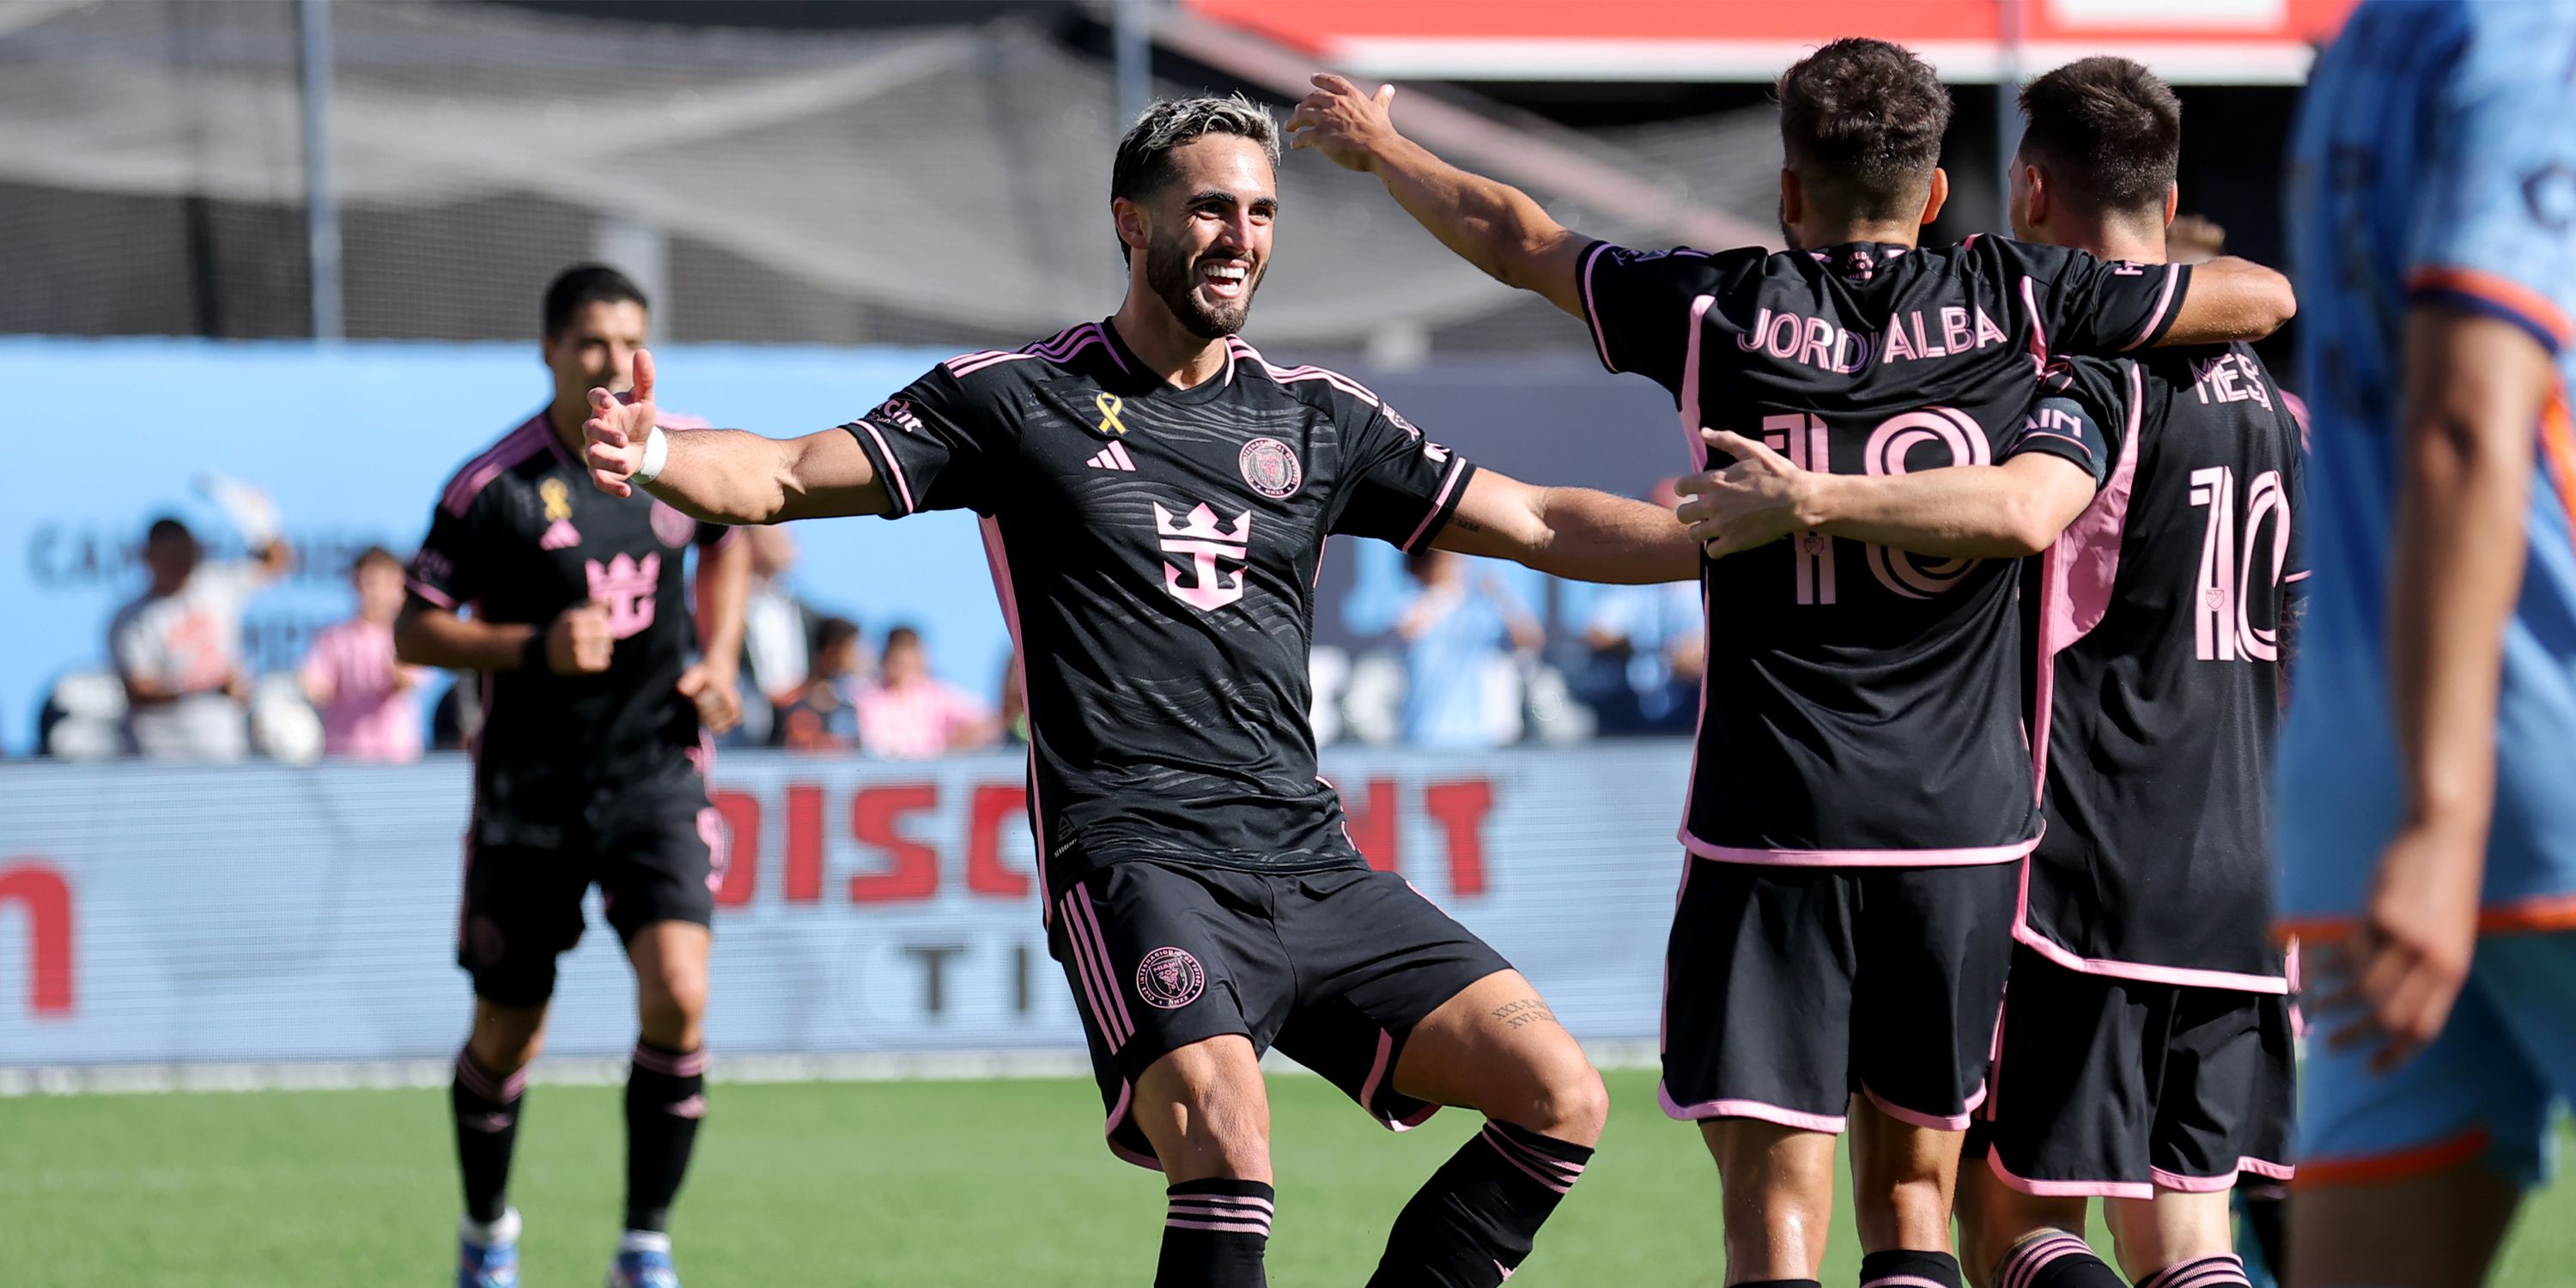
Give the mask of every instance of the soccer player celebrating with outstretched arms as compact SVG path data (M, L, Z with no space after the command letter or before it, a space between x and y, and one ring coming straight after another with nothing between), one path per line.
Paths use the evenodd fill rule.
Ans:
M1397 1216L1374 1284L1492 1287L1527 1257L1539 1226L1584 1172L1607 1111L1601 1081L1526 978L1393 873L1371 870L1352 845L1307 724L1311 599L1325 540L1336 533L1511 559L1559 576L1628 583L1686 579L1699 551L1669 511L1596 492L1531 486L1473 466L1346 375L1272 361L1237 337L1271 256L1278 140L1271 117L1238 97L1157 102L1118 145L1109 202L1129 284L1117 313L1020 350L956 356L848 425L797 439L656 429L650 358L640 358L633 402L595 393L588 458L600 487L617 495L639 486L698 518L734 523L974 509L1024 668L1030 727L1030 799L1050 946L1079 1002L1116 1152L1169 1181L1158 1286L1258 1286L1274 1207L1261 1053L1274 1046L1325 1075L1389 1128L1413 1126L1442 1104L1477 1109L1489 1120Z

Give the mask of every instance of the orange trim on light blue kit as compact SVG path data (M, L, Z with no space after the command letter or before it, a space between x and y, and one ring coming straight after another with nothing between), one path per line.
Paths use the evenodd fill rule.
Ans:
M2445 292L2468 296L2511 312L2554 339L2561 349L2576 339L2576 326L2555 303L2538 291L2504 276L2473 269L2450 267L2429 267L2418 270L2406 282L2409 292Z
M2555 382L2542 410L2539 438L2539 452L2543 466L2556 492L2572 530L2576 530L2576 415L2572 415L2567 388L2563 378Z
M2535 896L2481 907L2477 928L2480 935L2536 933L2576 930L2576 892ZM2282 918L2273 925L2274 940L2285 944L2293 940L2330 943L2350 936L2358 924L2356 916L2340 914Z
M2381 1183L2435 1174L2475 1159L2487 1151L2492 1137L2480 1126L2458 1136L2417 1147L2376 1153L2301 1160L2290 1183L2294 1191L2324 1186Z

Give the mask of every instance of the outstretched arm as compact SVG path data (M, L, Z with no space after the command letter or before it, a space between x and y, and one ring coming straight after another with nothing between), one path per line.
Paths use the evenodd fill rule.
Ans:
M2195 265L2172 325L2156 343L2159 347L2260 340L2277 330L2296 314L2296 297L2287 278L2273 270L2236 257L2222 257Z
M2092 502L2096 491L2092 475L2066 458L2037 452L2014 456L2000 465L1951 467L1893 476L1842 475L1800 469L1764 444L1732 433L1703 429L1704 441L1737 459L1728 468L1683 478L1678 489L1687 496L1677 512L1713 559L1760 546L1793 532L1808 531L1930 555L1976 558L2027 556L2046 548Z
M635 391L625 404L604 389L591 390L592 419L585 423L586 460L598 488L612 495L627 496L637 484L694 519L733 524L768 523L793 519L887 513L891 502L869 458L847 431L835 429L783 441L737 430L666 431L657 425L653 401L653 366L648 352L638 351L635 361Z
M1570 315L1583 318L1578 265L1587 240L1561 226L1525 193L1509 185L1459 170L1394 130L1390 112L1395 86L1386 84L1372 97L1343 77L1327 73L1313 77L1314 88L1288 121L1292 148L1314 148L1339 165L1377 175L1398 203L1448 248L1502 284L1537 293Z
M1440 550L1509 559L1539 571L1576 580L1623 584L1638 584L1688 580L1699 575L1699 547L1673 513L1653 504L1588 489L1533 486L1486 469L1472 475L1452 517L1433 542Z

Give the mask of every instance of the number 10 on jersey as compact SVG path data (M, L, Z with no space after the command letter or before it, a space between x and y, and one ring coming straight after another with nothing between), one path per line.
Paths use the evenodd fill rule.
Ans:
M2195 656L2199 661L2278 661L2278 630L2256 626L2249 611L2265 519L2271 516L2269 561L2271 600L2277 604L2292 531L2288 497L2278 470L2259 473L2247 488L2241 528L2237 519L2237 485L2233 469L2219 465L2191 471L2190 504L2207 510L2193 609Z

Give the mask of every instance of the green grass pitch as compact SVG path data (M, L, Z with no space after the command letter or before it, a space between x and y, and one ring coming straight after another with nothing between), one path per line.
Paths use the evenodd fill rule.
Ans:
M777 1285L1130 1288L1149 1282L1162 1205L1159 1178L1114 1160L1099 1144L1100 1101L1084 1080L721 1085L673 1228L680 1268L692 1288ZM442 1090L40 1097L0 1100L0 1283L37 1288L388 1286L445 1284L457 1204ZM1660 1116L1647 1072L1611 1073L1615 1112L1602 1152L1513 1287L1720 1285L1716 1180L1693 1131ZM1281 1288L1361 1283L1395 1209L1474 1126L1474 1115L1452 1111L1401 1137L1376 1129L1318 1078L1272 1080L1280 1208L1269 1264ZM531 1288L596 1285L616 1231L622 1148L616 1088L540 1086L529 1093L513 1195L527 1217L522 1279ZM2576 1261L2576 1186L2558 1186L2527 1208L2498 1284L2558 1283ZM1858 1259L1847 1231L1838 1234L1824 1282L1849 1284Z

